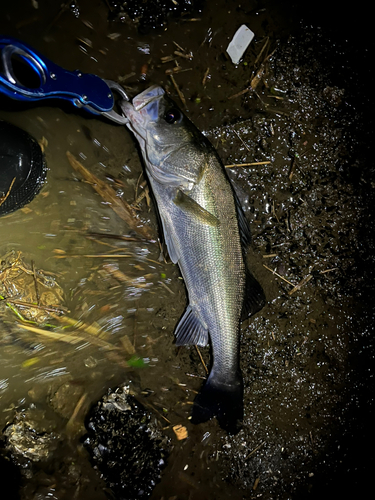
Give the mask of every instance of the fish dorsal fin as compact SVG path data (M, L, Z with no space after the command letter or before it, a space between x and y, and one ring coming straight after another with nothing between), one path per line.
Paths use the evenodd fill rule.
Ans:
M176 341L177 346L189 345L206 346L208 343L208 329L203 324L196 311L194 311L190 305L189 305L177 326L175 331Z
M234 189L233 188L235 205L237 214L239 229L241 245L243 249L244 253L246 253L247 248L250 244L252 240L249 224L247 220L238 197Z
M198 203L179 189L173 201L173 203L181 209L185 213L193 216L197 220L198 220L204 224L214 227L217 227L221 224L218 218L205 209Z
M247 257L247 250L252 240L250 228L236 192L234 190L234 197L237 215L242 251L246 269L245 293L241 317L241 322L253 315L264 307L266 300L264 292L261 286L252 274L246 263Z
M243 305L241 317L241 321L245 320L263 308L266 302L265 294L260 284L255 278L246 266L246 279L244 300Z

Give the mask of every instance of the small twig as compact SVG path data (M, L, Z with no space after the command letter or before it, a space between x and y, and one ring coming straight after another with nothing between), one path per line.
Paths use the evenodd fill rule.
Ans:
M186 59L191 60L193 59L193 55L191 53L187 54L183 52L178 51L174 51L174 55L176 55L180 57L182 57Z
M137 180L136 186L135 189L135 198L137 198L138 194L138 189L140 180L143 175L143 171L142 170Z
M263 267L264 267L271 272L276 276L284 281L290 285L294 287L295 287L295 285L279 274L275 271L270 268L264 264L263 263Z
M20 301L21 300L7 298L6 300L10 303L22 308L34 308L48 312L58 313L60 314L65 313L70 311L67 308L58 306L45 306L38 304L34 304L26 302Z
M180 46L177 42L173 41L172 41L175 46L182 52L186 52L184 48Z
M68 316L58 317L54 315L52 315L53 317L61 322L71 326L78 330L82 330L91 335L95 336L99 336L101 332L99 329L92 325L87 324L80 320L77 320L73 318L69 318Z
M171 421L168 419L163 415L150 403L145 403L143 400L143 404L147 407L147 406L154 410L155 412L169 424L171 425Z
M37 305L40 305L40 299L38 287L37 280L35 265L33 260L32 259L31 264L33 275L34 284L36 297Z
M95 238L104 238L128 241L136 242L143 241L138 238L130 236L124 235L119 235L107 233L99 233L91 232L86 235L86 238L90 239Z
M16 177L14 177L6 194L4 197L0 197L0 206L5 202L9 195L12 189L14 183L16 179Z
M209 74L210 69L208 66L207 70L206 70L202 80L202 85L205 85Z
M201 354L199 349L197 345L195 345L196 350L200 358L202 364L207 374L209 373L206 365Z
M200 378L198 379L206 380L206 377L201 376L199 375L187 373L185 373L186 375L187 376L195 378Z
M176 67L169 69L166 70L165 73L167 75L175 74L183 72L191 71L194 69L192 68L183 68L180 66L176 66Z
M334 267L336 268L327 269L327 270L320 271L320 274L323 274L334 271L338 269L338 267Z
M263 61L258 71L251 81L250 86L254 91L262 78L265 72L265 65L268 61L273 55L277 49L274 49Z
M78 415L84 404L87 398L88 394L89 393L84 393L81 397L76 405L74 410L70 418L67 423L66 428L69 434L70 433L74 430L74 428Z
M243 140L237 131L233 128L232 129L233 131L240 140L246 149L251 153L250 149L249 148Z
M242 95L252 90L255 90L256 88L263 76L265 71L265 64L272 56L275 53L276 49L274 51L265 58L262 64L255 75L250 82L250 86L235 94L227 98L229 99L233 99Z
M236 164L226 165L225 168L245 167L252 166L271 164L271 161L259 161L261 162L256 162L246 163Z
M139 204L146 196L146 200L149 194L149 189L147 185L145 188L132 204L134 206L139 205Z
M18 324L19 327L32 332L52 339L69 343L76 344L83 341L83 339L77 336L66 334L57 333L46 330L39 328L26 325L22 324Z
M273 199L272 206L272 213L275 217L278 223L280 223L280 221L276 213L275 208L274 201Z
M160 281L158 283L168 290L169 293L174 294L174 293L164 282Z
M260 477L257 477L254 482L253 486L252 490L253 489L254 492L256 490L258 486L260 481Z
M176 81L173 75L169 75L172 82L179 97L184 107L186 108L186 102L185 98Z
M233 99L242 95L250 91L252 89L250 88L245 88L245 89L233 95L228 97L228 100Z
M245 461L257 451L264 445L266 441L263 441L255 448L245 457Z
M130 254L66 254L64 255L55 255L54 258L62 259L63 258L83 258L81 257L88 258L128 258L134 256Z
M263 63L261 66L254 77L252 79L250 83L250 86L252 90L255 90L262 78L265 72L265 67Z
M266 40L263 46L256 59L254 63L254 66L256 66L261 57L267 46L269 41L269 36L266 36Z
M289 175L288 176L290 181L291 181L295 171L296 163L296 156L293 156L292 163L291 161L291 166L289 171Z
M291 291L288 292L289 295L291 295L295 292L297 291L303 286L311 280L313 276L310 274L305 277L296 285L294 287Z
M175 58L175 56L174 55L170 55L168 56L164 56L160 58L162 64L173 61Z
M122 83L131 78L137 75L136 74L135 72L134 72L132 72L122 76L120 74L117 78L117 81L120 83Z
M131 282L135 280L135 278L127 276L121 271L118 268L115 264L110 263L107 263L103 264L103 267L107 273L117 280L118 282L123 283L127 283Z

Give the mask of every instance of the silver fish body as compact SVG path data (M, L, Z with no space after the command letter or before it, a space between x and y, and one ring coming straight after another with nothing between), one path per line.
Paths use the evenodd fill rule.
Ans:
M244 248L250 241L250 234L247 223L221 162L211 144L196 128L166 95L162 87L154 86L133 98L133 104L123 101L122 109L129 122L128 126L134 133L140 145L147 173L157 204L163 228L164 236L171 260L179 265L189 295L189 304L175 331L176 345L194 345L205 346L210 341L212 347L213 359L210 374L202 390L195 399L192 417L193 423L199 423L216 416L221 426L233 434L239 430L243 414L243 390L239 359L240 321L245 306L247 312L254 313L264 305L264 296L261 287L246 269Z

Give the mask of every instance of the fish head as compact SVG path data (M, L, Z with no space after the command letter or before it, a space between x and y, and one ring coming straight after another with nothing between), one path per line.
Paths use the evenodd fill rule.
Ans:
M129 121L127 125L135 135L141 148L148 174L161 184L182 187L190 189L198 182L202 174L202 161L196 161L198 156L202 153L199 143L205 138L188 119L169 96L168 97L162 87L154 85L132 99L132 103L125 101L121 102L122 111Z

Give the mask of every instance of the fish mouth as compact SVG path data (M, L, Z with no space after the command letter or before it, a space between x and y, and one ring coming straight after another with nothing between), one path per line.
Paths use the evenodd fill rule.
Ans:
M125 117L129 119L128 127L132 129L134 132L143 137L147 127L150 122L156 122L159 117L159 101L164 96L165 92L163 88L157 85L153 85L133 98L132 103L125 100L121 102L121 108Z
M135 110L139 112L143 108L147 106L154 101L160 99L165 93L164 89L157 85L153 85L144 91L133 98L132 103Z

